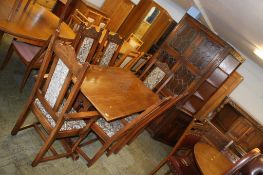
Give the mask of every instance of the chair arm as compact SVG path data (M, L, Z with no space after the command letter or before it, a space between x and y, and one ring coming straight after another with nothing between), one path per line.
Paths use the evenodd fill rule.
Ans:
M96 111L89 111L87 112L82 112L74 113L66 114L65 117L67 119L79 119L77 120L82 119L88 119L100 116L102 115L100 114Z

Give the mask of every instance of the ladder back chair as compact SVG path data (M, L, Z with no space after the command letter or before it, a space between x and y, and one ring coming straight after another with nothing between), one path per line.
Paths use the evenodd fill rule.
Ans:
M77 9L76 9L73 14L69 17L68 24L72 30L76 33L77 33L79 29L81 24L84 23L88 28L91 24L87 18L86 18L84 14L83 14Z
M148 88L151 89L157 93L168 83L173 76L173 74L169 67L166 63L159 62L157 59L153 59L149 64L142 74L139 77Z
M86 25L82 23L80 26L74 41L73 40L73 44L76 49L77 57L78 61L82 64L86 62L90 63L93 61L94 55L99 44L99 40L101 36L102 32L101 31L97 31L97 28L93 26L87 27L86 26Z
M14 16L19 10L22 4L23 0L15 0L15 1L12 8L8 18L8 20L11 20ZM37 3L36 2L36 0L27 0L26 4L23 10L24 11L26 11L32 1L33 1L33 4Z
M95 56L95 58L93 64L97 64L103 66L113 66L119 53L121 47L123 43L123 39L117 33L113 34L112 34L108 31L107 31L101 43Z
M133 66L131 69L131 71L135 73L135 74L139 74L141 73L140 70L151 60L152 56L151 54L145 53Z
M139 50L143 44L144 42L133 33L132 32L126 41L131 45L131 46L137 50Z
M115 66L118 67L128 70L132 70L131 69L136 62L141 58L144 53L142 52L133 51L129 51L127 52L116 62Z
M145 120L141 126L136 128L132 131L131 130L130 134L123 138L119 143L114 145L108 153L108 155L112 154L113 153L117 154L124 146L128 144L128 145L132 143L142 132L149 124L150 122L154 120L168 110L174 106L175 106L183 99L188 95L188 92L186 92L178 96L170 97L166 97L171 99L164 105L160 109L153 117L146 120ZM139 113L135 115L132 115L124 119L126 123L130 123L134 120L140 117ZM124 124L123 120L122 118L122 121Z
M89 63L79 64L76 58L74 47L62 41L55 40L59 32L56 32L52 38L47 51L36 82L28 101L23 111L17 121L11 133L12 135L16 135L20 131L30 127L34 127L41 137L44 143L39 152L32 163L32 167L38 165L39 163L64 157L72 156L80 140L84 138L89 131L90 125L92 121L97 119L99 115L97 111L83 112L78 112L73 109L72 105L80 89L81 84L85 77L86 72L89 66ZM38 121L38 122L31 125L22 127L23 124L30 110L33 112ZM57 138L63 138L61 141L66 153L58 154L52 145ZM79 136L79 138L72 147L63 139L72 136ZM44 157L49 149L53 154L54 156ZM87 122L83 121L86 119L91 119ZM49 74L47 78L45 78L45 74ZM74 77L76 82L72 83L72 82ZM39 129L44 127L44 130Z
M12 57L12 56L14 52L17 53L18 57L20 60L25 66L25 72L22 79L20 86L20 91L21 93L23 89L29 76L34 69L39 69L42 63L43 57L43 55L48 46L48 44L50 41L50 39L47 40L43 46L38 46L22 42L14 39L11 44L11 45L8 50L7 54L0 68L0 70L3 70L7 65Z
M88 20L88 22L94 25L99 26L100 29L104 29L107 28L108 25L110 21L110 18L107 17L103 15L89 9L84 13L84 14Z
M44 53L48 46L51 37L49 37L49 39L44 43L45 44L34 41L26 39L17 38L13 39L13 40L9 48L6 56L1 66L0 67L0 71L4 69L10 60L12 56L13 52L16 52L21 61L26 67L21 84L20 85L20 91L21 93L29 76L34 69L39 69L42 63ZM66 4L65 8L61 15L58 23L58 27L60 26L63 21L63 19L68 8L72 0L68 0ZM32 0L28 0L26 6L30 4ZM33 1L34 4L36 0ZM21 6L21 5L22 4L18 5ZM15 2L16 3L19 1Z
M171 103L174 104L183 97L181 96L175 99L170 97L165 98L153 105L148 108L131 121L131 122L124 124L122 120L116 120L108 123L105 119L101 118L92 124L91 129L99 138L97 139L104 145L100 149L92 158L88 157L84 151L80 148L93 142L94 140L78 145L77 152L88 162L88 166L92 165L103 155L105 151L108 151L108 155L110 155L116 147L116 148L120 149L120 146L123 146L126 142L126 138L132 131L136 129L136 131L144 129L151 121L160 115L170 107ZM117 143L122 139L122 144ZM113 150L109 149L113 148ZM128 116L131 117L133 116Z

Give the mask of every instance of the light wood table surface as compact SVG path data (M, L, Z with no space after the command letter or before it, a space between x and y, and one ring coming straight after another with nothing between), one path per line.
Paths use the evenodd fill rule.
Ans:
M231 167L232 163L220 152L213 147L207 144L203 143L197 143L194 147L194 154L196 162L199 167L199 168L204 175L221 175L227 170Z
M130 115L137 112L141 112L155 103L159 100L159 97L143 84L143 82L139 79L132 73L130 71L126 71L120 68L116 67L102 67L91 65L91 67L88 71L85 79L81 87L81 91L107 121L111 121L117 119Z
M11 34L11 35L25 39L33 40L43 42L47 40L51 34L53 34L59 22L59 18L51 12L36 3L35 5L30 5L26 11L22 13L24 8L25 2L21 7L18 13L9 21L7 20L15 0L0 0L0 32L5 33ZM60 37L68 39L74 39L75 34L67 24L63 23L61 27Z

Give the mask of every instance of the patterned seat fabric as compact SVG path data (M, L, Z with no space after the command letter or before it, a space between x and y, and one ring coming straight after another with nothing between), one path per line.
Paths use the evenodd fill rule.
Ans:
M77 55L77 58L81 64L85 63L86 60L93 44L94 43L94 39L92 38L86 37L83 41L81 46Z
M120 65L119 67L122 68L124 68L131 60L132 62L132 58L131 57L127 57Z
M136 117L140 115L139 113L135 113L135 114L129 116L124 119L129 123L135 119Z
M121 122L120 120L113 121L111 122L107 122L105 119L101 118L97 120L96 123L109 137L111 137L116 134L119 130L123 128L124 126Z
M152 89L159 83L160 83L165 76L166 75L164 71L162 71L159 67L155 67L146 78L145 77L144 83L148 88Z
M116 51L118 45L114 43L110 42L112 43L109 43L108 47L107 45L106 51L105 51L99 64L100 65L106 66L109 65L110 62L113 56L115 51Z
M53 108L59 95L69 71L68 67L59 59L55 69L45 95L44 97L51 107ZM65 121L60 131L70 130L75 129L80 129L86 126L86 123L82 120L68 120L66 121ZM56 123L54 119L52 117L46 110L39 99L35 99L35 101L34 102L39 109L46 118L52 127L55 127ZM59 109L58 114L62 111L64 105L64 101ZM72 109L70 112L71 113L77 112Z

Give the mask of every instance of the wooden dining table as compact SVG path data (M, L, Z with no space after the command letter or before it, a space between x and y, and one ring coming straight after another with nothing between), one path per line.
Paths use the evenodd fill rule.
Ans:
M12 19L8 21L8 16L10 15L12 7L14 3L14 0L0 0L0 40L3 33L7 33L19 38L41 42L43 42L47 40L52 33L53 35L55 28L56 30L59 20L59 18L51 12L45 8L37 4L32 5L32 4L28 7L26 11L23 11L25 5L24 1L20 9ZM75 34L67 24L62 23L60 30L60 37L67 39L74 39Z
M203 175L223 175L223 173L227 171L232 165L232 162L225 157L222 153L213 147L205 143L197 143L194 147L194 154L196 162Z
M144 111L146 109L157 102L160 98L153 91L146 87L140 79L135 76L132 72L116 67L103 67L92 65L91 66L87 73L84 81L81 87L81 91L83 94L85 96L107 121L110 121L122 118L138 112Z

